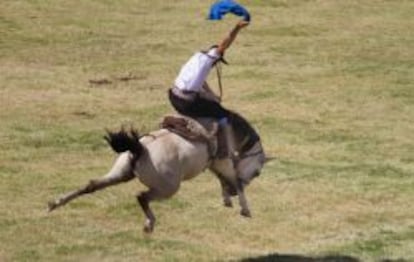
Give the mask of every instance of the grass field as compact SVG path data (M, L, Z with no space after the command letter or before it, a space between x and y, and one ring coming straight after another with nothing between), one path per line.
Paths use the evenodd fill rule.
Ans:
M240 0L251 12L253 23L242 32L227 54L230 65L223 68L224 104L246 116L260 133L268 155L278 157L264 168L262 175L247 188L253 219L239 217L238 208L227 209L222 206L218 181L208 172L184 184L173 198L153 205L158 221L154 234L146 237L142 232L143 214L136 204L134 194L146 188L137 182L115 187L78 200L51 214L46 213L46 201L105 173L111 166L115 156L102 138L105 128L117 128L122 124L132 124L144 132L157 128L159 120L164 114L172 112L166 94L182 64L195 51L207 47L221 39L237 21L234 16L215 23L205 20L207 10L212 1L110 0L1 0L0 8L0 261L279 261L286 262L321 261L414 261L414 0L348 0L344 1L314 0ZM211 84L217 86L213 73ZM105 80L104 84L90 83Z

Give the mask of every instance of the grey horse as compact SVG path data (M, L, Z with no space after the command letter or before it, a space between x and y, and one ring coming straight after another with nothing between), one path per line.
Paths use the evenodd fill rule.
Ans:
M123 129L118 132L109 132L105 138L111 146L113 150L119 154L111 170L103 177L89 181L85 186L79 189L65 194L53 201L49 202L48 209L51 211L82 195L92 193L110 186L129 181L136 177L148 187L147 191L141 192L136 196L139 204L145 214L144 232L149 233L153 231L156 219L150 207L149 203L154 200L160 200L169 198L177 192L182 181L193 178L201 173L207 168L217 175L221 183L224 206L232 207L231 196L237 195L241 209L240 214L249 218L251 215L243 189L250 183L253 178L259 175L266 159L259 136L247 121L237 113L232 113L231 121L233 145L238 154L236 158L216 159L208 143L204 141L188 139L166 128L162 128L140 137L137 132L131 129L127 131Z

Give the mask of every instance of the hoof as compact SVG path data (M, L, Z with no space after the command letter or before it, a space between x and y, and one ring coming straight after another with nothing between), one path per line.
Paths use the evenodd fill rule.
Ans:
M149 220L147 220L144 225L143 230L143 232L147 234L151 234L153 232L154 228L154 222L153 222Z
M224 201L224 205L225 207L232 208L233 206L232 202L230 201Z
M145 226L144 225L143 232L147 234L151 234L153 231L153 227Z
M58 207L58 205L55 201L51 201L49 202L48 203L48 212L50 212L54 210L54 209Z
M241 210L240 214L242 214L240 215L244 217L251 218L252 217L251 212L248 210Z

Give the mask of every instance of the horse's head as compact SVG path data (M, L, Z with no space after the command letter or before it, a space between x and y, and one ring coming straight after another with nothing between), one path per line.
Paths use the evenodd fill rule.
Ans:
M237 168L238 176L244 185L248 185L254 178L259 176L266 160L266 158L260 141L258 141L251 149L239 155L239 160L237 164Z
M257 133L249 123L243 117L236 113L232 112L230 120L231 125L233 130L235 150L238 152L238 158L239 158L237 166L238 176L245 185L249 184L255 177L259 176L262 169L266 160L265 154L261 144L259 135Z

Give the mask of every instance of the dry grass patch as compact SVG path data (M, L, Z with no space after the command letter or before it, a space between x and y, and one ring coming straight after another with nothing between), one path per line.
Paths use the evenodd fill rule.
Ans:
M144 187L137 182L113 188L79 200L51 215L45 212L47 201L54 196L81 185L90 179L106 173L115 157L102 139L105 128L117 128L122 124L133 124L143 132L157 128L160 116L172 111L167 101L166 93L181 65L194 51L210 46L223 36L236 20L232 16L215 24L204 19L209 4L204 1L83 1L3 1L0 10L0 238L0 261L235 261L310 260L381 261L387 259L409 261L414 259L413 221L414 147L413 34L412 1L314 1L296 0L242 1L252 13L253 23L240 36L226 56L231 65L223 67L224 103L247 117L260 132L267 154L278 157L276 161L268 163L262 174L247 190L254 218L245 220L239 216L238 209L222 208L218 182L207 172L184 185L173 199L153 205L159 222L154 236L148 237L141 233L142 215L133 196ZM108 80L103 84L93 84L94 80Z

